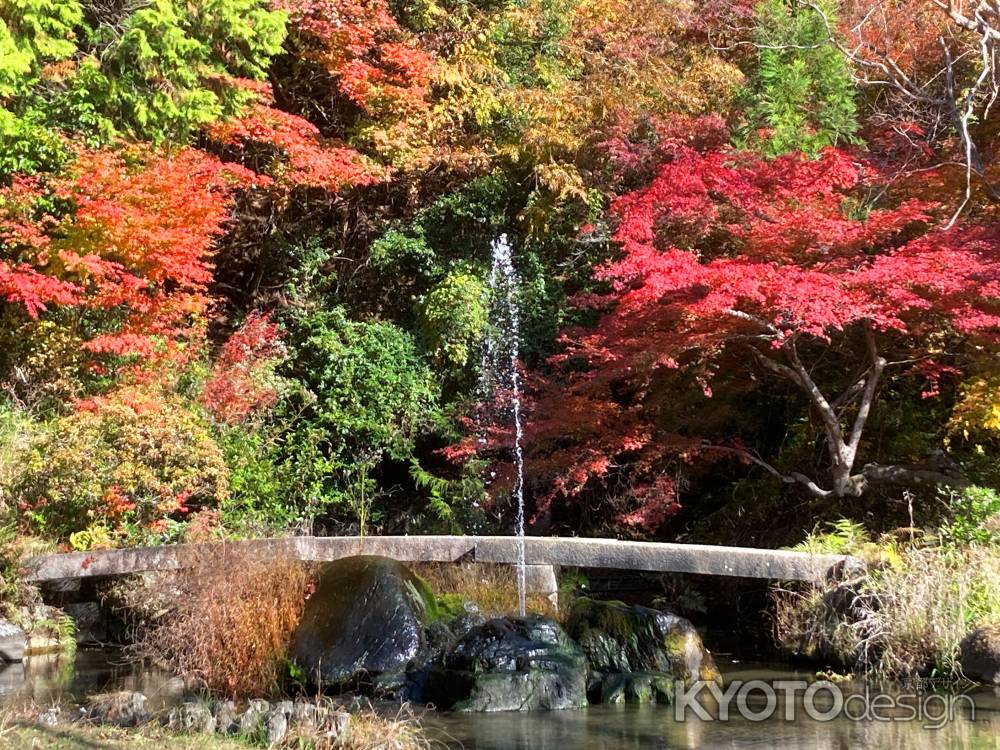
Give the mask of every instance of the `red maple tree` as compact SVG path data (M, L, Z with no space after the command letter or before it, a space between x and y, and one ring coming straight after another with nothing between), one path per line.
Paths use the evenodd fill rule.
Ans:
M889 374L904 371L927 377L926 395L933 395L945 365L934 360L933 342L970 336L995 338L1000 329L1000 226L968 224L942 229L943 206L918 198L894 199L879 170L856 154L830 149L814 161L795 154L769 161L752 154L711 147L700 150L676 139L667 143L651 182L614 202L620 256L597 272L613 291L583 301L605 310L598 326L566 332L566 349L552 360L560 376L555 387L544 388L538 408L539 461L555 482L540 508L543 512L554 497L576 495L627 456L648 479L667 455L737 455L820 498L860 496L872 482L961 482L942 467L858 464L864 429ZM826 477L780 471L754 452L740 445L708 446L694 437L665 436L643 399L673 372L691 375L711 397L713 379L722 367L744 367L748 378L763 370L791 382L806 396L818 420L827 458ZM662 496L654 501L663 512L677 497L659 478ZM655 508L638 500L633 519L656 518ZM824 356L835 348L841 357ZM888 362L889 352L903 356Z

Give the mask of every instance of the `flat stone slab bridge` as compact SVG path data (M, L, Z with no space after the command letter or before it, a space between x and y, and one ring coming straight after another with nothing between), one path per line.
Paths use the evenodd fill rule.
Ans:
M382 555L403 562L473 562L515 565L517 558L517 539L509 536L399 536L321 537L300 536L287 538L51 554L34 557L26 563L25 579L38 583L179 569L207 559L223 565L227 555L310 561L329 561L357 555ZM822 581L833 566L850 558L838 555L821 555L794 551L690 544L645 542L567 537L528 537L524 539L528 590L546 595L556 593L555 567L570 567L702 574L749 578L806 581Z

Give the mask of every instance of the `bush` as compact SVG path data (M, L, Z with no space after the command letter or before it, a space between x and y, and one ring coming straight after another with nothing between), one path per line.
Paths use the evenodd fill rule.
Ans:
M954 545L1000 545L1000 495L992 489L981 487L969 487L960 492L952 492L948 499L948 520L941 526L940 533L944 543Z
M375 472L378 465L393 461L408 463L421 437L434 433L441 421L437 386L430 370L418 354L412 336L389 322L349 320L341 308L304 316L290 327L296 342L292 373L302 385L305 398L298 402L291 398L285 408L291 427L281 438L279 462L292 470L298 509L307 520L324 508L338 505L350 511L356 487L361 465Z
M216 507L228 495L228 473L221 451L204 421L177 397L124 390L81 406L76 411L35 430L28 449L21 451L9 495L16 501L22 527L67 542L73 533L87 531L92 538L100 538L103 530L111 543L164 541L178 536L189 513L195 510Z
M776 639L787 650L855 671L869 672L883 678L901 678L931 673L959 677L956 661L959 643L970 630L981 625L1000 622L1000 548L962 548L939 546L907 549L891 564L884 562L873 565L852 580L823 587L776 591Z
M199 552L187 568L120 589L119 595L136 632L135 653L166 664L170 669L209 692L233 699L273 696L281 690L290 639L302 613L310 577L308 566L290 559L259 559L235 547L220 545Z
M423 300L420 312L422 330L435 365L455 377L460 375L478 350L487 325L487 290L481 279L471 273L459 271L450 274L430 291Z

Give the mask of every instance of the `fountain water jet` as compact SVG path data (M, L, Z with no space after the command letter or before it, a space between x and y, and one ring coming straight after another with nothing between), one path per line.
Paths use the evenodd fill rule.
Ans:
M524 490L520 381L518 369L519 347L519 310L517 302L518 280L512 261L512 251L506 235L502 234L491 243L492 263L488 284L490 294L489 309L490 324L484 345L480 373L480 396L483 403L496 402L505 397L512 417L514 432L513 456L516 470L514 493L516 504L515 532L516 536L516 560L519 614L524 617L526 608L526 575L524 533L525 529Z

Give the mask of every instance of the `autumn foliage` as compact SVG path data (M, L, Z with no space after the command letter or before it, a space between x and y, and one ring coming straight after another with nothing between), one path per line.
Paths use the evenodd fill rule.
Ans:
M643 536L685 529L752 485L783 511L808 503L866 511L901 493L1000 481L996 468L1000 251L996 182L997 11L984 2L725 0L489 0L225 0L126 4L47 0L0 4L0 472L0 514L12 508L12 525L82 548L265 532L351 533L362 523L385 533L509 531L512 478L510 409L476 385L483 339L490 331L489 246L502 233L509 237L517 270L529 518L537 531Z
M7 259L2 262L5 300L21 305L34 318L55 304L74 309L83 317L98 311L114 311L82 345L95 354L148 356L173 350L199 330L208 307L214 244L227 221L232 188L249 185L256 179L249 171L187 148L171 156L144 158L139 154L120 154L109 151L82 151L67 174L45 180L19 179L3 191L1 229Z
M676 142L648 185L619 198L614 205L621 256L597 271L611 286L611 293L581 300L606 311L597 327L567 333L567 348L552 361L563 368L575 408L560 407L560 412L615 426L582 431L565 419L555 423L579 441L572 451L560 450L570 467L555 477L554 491L567 497L578 493L592 480L605 478L614 462L627 455L640 479L669 456L728 453L730 448L701 444L691 435L664 439L656 427L656 408L643 406L656 384L683 368L709 397L719 368L740 360L748 376L767 371L789 379L823 410L833 464L834 488L827 491L801 474L782 478L803 483L818 494L848 495L858 489L836 471L851 471L876 385L887 365L880 348L889 347L905 361L894 369L923 379L925 396L937 395L939 377L955 370L935 360L926 342L939 337L970 336L993 342L1000 328L1000 236L995 225L964 224L951 230L940 227L942 205L914 198L888 199L873 206L862 201L883 176L859 154L829 149L814 161L792 154L769 161L755 155L723 149L698 150ZM858 396L857 410L830 407L836 395L819 392L823 364L803 363L804 352L815 347L856 347L855 362L870 362L848 386L844 404ZM660 481L659 504L671 503L672 488ZM626 406L620 401L623 391L632 394ZM873 389L867 401L861 396L866 385Z

